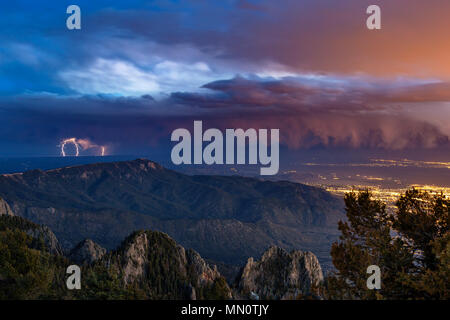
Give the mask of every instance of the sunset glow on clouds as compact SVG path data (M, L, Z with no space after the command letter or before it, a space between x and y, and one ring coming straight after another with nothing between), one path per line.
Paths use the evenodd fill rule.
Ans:
M34 153L33 144L50 145L46 154L51 153L52 141L65 136L82 136L104 144L115 144L117 152L125 152L128 141L144 145L152 141L165 141L171 129L199 117L210 127L281 127L281 143L291 148L303 148L311 146L398 149L419 147L432 148L449 148L450 126L450 68L450 1L421 0L375 1L382 9L382 30L372 31L365 28L366 7L374 1L361 0L207 1L131 1L116 3L101 1L77 1L82 11L82 30L70 31L64 27L66 3L56 4L50 1L22 1L0 5L0 95L0 134L8 139L0 143L12 145L9 154Z

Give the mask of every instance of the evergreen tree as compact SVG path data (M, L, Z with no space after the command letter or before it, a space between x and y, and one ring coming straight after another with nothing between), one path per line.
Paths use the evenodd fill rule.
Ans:
M448 226L450 202L444 195L431 195L413 188L404 193L396 203L397 208L393 214L388 214L384 203L374 199L368 190L348 193L345 197L346 212L348 221L339 223L340 241L333 244L331 252L333 263L337 271L327 279L327 298L354 299L443 299L449 297L449 231ZM371 265L378 265L381 270L381 290L371 290L367 289L367 268Z

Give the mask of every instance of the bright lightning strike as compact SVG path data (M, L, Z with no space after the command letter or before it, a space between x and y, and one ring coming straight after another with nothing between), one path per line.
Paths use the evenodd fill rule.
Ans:
M76 138L71 138L63 140L60 146L61 148L61 154L64 158L66 156L65 149L66 144L70 144L70 143L74 145L76 149L76 153L75 156L78 157L79 155L79 145Z
M80 154L80 149L85 150L94 148L98 150L101 156L104 156L106 152L106 148L105 146L101 146L91 142L87 139L79 139L74 137L72 138L64 139L59 146L60 148L61 154L63 157L67 157L66 156L65 148L67 144L72 144L76 147L75 148L76 151L74 156L78 157Z

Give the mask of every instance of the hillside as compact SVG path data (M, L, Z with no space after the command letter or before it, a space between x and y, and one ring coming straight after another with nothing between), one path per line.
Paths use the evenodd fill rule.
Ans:
M0 176L0 195L16 214L37 223L47 225L53 230L65 249L72 248L82 240L88 238L108 249L113 249L132 231L140 229L160 230L167 233L183 246L194 248L204 257L215 261L233 264L242 264L250 256L258 256L271 244L287 249L299 249L314 252L326 269L330 264L329 254L331 242L337 238L337 221L344 218L342 201L321 189L287 181L275 182L236 176L190 176L166 169L154 162L144 159L131 161L93 164L44 171L34 170L16 174Z
M91 241L83 241L73 249L68 258L53 251L43 239L43 233L28 234L28 230L49 230L44 226L39 226L20 217L2 215L0 221L0 299L86 299L90 300L105 299L228 299L232 297L230 289L215 267L210 267L195 250L186 250L166 234L152 231L136 231L126 238L117 249L106 253L96 244ZM74 263L82 264L82 290L68 290L65 283L66 275L66 268ZM72 260L74 251L80 251L84 247L85 262ZM98 256L99 249L104 252Z

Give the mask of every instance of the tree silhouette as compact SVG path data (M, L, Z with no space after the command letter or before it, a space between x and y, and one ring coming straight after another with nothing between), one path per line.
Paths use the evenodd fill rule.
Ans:
M331 252L333 263L337 270L326 281L326 294L328 298L349 299L447 299L450 295L450 253L449 211L450 201L442 194L434 195L415 189L411 189L402 194L396 203L396 210L389 215L383 202L374 199L369 190L347 193L345 199L347 221L339 221L339 228L341 232L340 241L333 244ZM371 265L378 265L381 270L381 290L371 290L367 288L367 268Z

